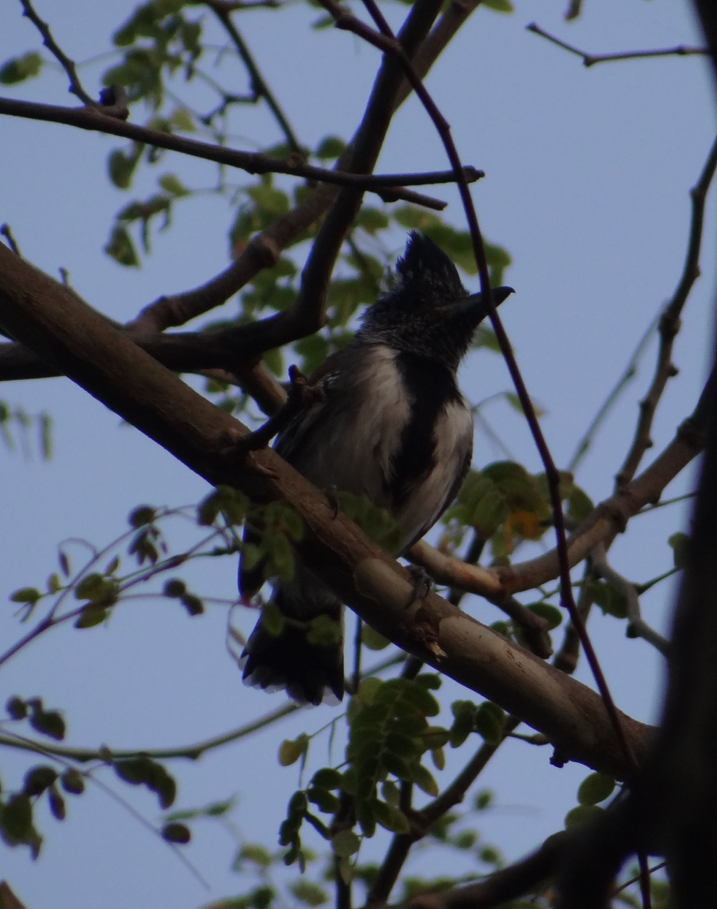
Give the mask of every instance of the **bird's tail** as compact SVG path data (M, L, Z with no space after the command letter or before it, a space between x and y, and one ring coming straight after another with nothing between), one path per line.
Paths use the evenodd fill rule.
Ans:
M258 621L242 655L243 678L246 684L270 690L285 689L291 698L302 704L320 704L329 691L340 701L344 692L343 641L343 604L305 569L299 569L299 577L292 582L276 584L271 601L281 615L272 610Z

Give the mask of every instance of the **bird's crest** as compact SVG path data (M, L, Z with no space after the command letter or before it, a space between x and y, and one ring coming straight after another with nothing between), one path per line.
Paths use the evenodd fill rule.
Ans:
M424 291L430 288L446 296L460 297L467 295L455 266L448 256L431 240L425 235L416 231L411 231L404 255L397 262L396 269L406 287L420 282Z

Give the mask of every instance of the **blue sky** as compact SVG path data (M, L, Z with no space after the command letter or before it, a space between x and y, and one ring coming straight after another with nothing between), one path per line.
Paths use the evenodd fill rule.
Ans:
M564 0L518 1L511 17L480 9L430 75L428 86L449 122L463 159L488 173L473 190L484 233L514 256L505 280L517 289L501 312L532 396L544 409L543 427L557 463L563 466L660 306L669 298L681 273L690 217L689 195L714 137L715 118L706 62L695 57L629 61L591 67L524 29L531 20L591 53L700 43L689 6L676 0L586 0L584 15L573 25L563 22ZM151 600L120 609L109 626L86 631L58 628L3 667L0 697L41 695L67 715L70 744L119 747L172 747L228 730L282 704L282 698L245 689L225 648L226 609L218 608L193 621L174 605ZM115 319L126 320L159 295L196 286L226 266L229 211L210 195L191 199L177 211L171 230L154 237L153 254L138 271L123 269L101 252L114 214L129 198L107 183L105 159L118 140L58 126L4 118L0 151L0 222L9 222L25 256L52 276L63 266L83 298ZM47 409L54 418L55 455L49 464L1 449L1 597L24 585L40 586L57 565L57 544L70 536L104 544L124 532L128 510L140 503L187 505L207 494L206 484L71 383L60 379L4 386L0 397L33 413ZM30 909L53 905L189 909L242 889L228 868L235 848L228 832L217 825L201 825L187 855L213 888L206 893L163 844L97 789L71 801L64 826L40 814L46 841L37 864L20 849L3 852L3 873ZM297 5L279 13L245 12L239 23L274 90L307 145L330 133L349 137L362 113L379 55L346 32L310 30L318 11ZM280 739L319 728L333 716L328 708L302 712L269 731L193 764L174 765L181 786L177 807L192 807L239 793L233 821L247 839L273 845L286 800L297 784L295 768L279 770L274 760ZM482 835L514 859L560 827L586 769L550 767L549 752L511 741L480 783L495 790L497 807L483 818ZM692 409L706 375L715 269L714 204L707 211L701 278L688 303L674 357L680 376L669 383L652 435L658 453ZM655 720L661 691L661 660L644 641L627 641L617 620L595 616L590 627L619 707L642 720ZM653 342L633 383L580 468L578 481L596 501L608 495L632 434L639 400L651 377L656 348ZM132 3L43 2L37 8L69 55L81 62L111 49L108 36L132 8ZM665 509L637 520L612 551L614 567L638 582L655 576L671 564L667 536L686 522L688 510ZM398 114L378 166L383 172L446 168L441 146L421 108L413 99ZM466 362L460 384L474 403L510 387L507 372L498 357L481 351ZM536 472L541 467L532 440L519 416L498 402L484 411L516 458ZM0 16L0 61L39 46L39 37L17 4L6 3ZM132 196L148 195L159 172L176 172L189 187L209 187L215 178L211 164L166 156L161 171L141 175ZM44 78L4 91L4 95L72 106L63 74L49 70ZM236 127L240 149L279 138L265 110L243 109ZM200 590L228 600L234 596L234 565L220 559L192 576ZM642 598L646 617L663 631L668 626L674 586L666 582ZM109 774L104 778L154 824L159 816L152 796L115 785ZM4 787L18 786L28 760L3 753L0 765ZM0 637L10 643L19 632L10 604L0 611ZM476 464L503 457L485 435L476 435ZM450 223L463 225L456 194L445 188ZM81 70L91 94L107 59ZM671 496L695 488L690 471L667 490ZM487 622L498 618L492 607L475 602L474 614ZM386 9L396 24L406 9L396 3ZM180 547L188 532L177 526L172 537ZM444 778L467 757L454 755ZM254 617L245 614L236 621L247 631Z

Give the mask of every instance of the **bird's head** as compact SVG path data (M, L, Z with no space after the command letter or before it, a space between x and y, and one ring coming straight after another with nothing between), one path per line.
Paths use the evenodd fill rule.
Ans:
M404 255L397 263L397 281L392 288L380 296L375 304L366 310L358 337L369 343L382 343L398 350L417 354L438 361L455 371L468 349L475 329L488 313L488 306L481 294L470 295L461 282L456 268L449 258L436 244L423 234L411 232ZM514 290L507 286L492 289L493 302L497 306Z

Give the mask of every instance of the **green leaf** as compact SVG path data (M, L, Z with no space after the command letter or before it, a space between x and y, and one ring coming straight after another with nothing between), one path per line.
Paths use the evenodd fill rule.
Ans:
M508 14L514 12L513 4L508 0L482 0L482 5L497 12Z
M548 625L548 630L550 631L556 628L562 623L563 617L563 613L559 608L543 602L539 602L526 606L529 610L547 621Z
M483 737L487 744L496 745L500 743L503 737L503 731L505 724L505 712L496 704L489 701L485 701L480 705L476 714L474 723L476 731Z
M353 831L348 829L337 832L331 839L332 847L335 854L342 858L347 858L357 852L361 843L359 836Z
M97 626L106 620L109 614L108 608L100 607L90 604L82 610L81 614L75 622L74 627L78 629L85 629Z
M411 829L410 824L404 813L399 808L376 799L373 804L373 808L376 820L381 826L390 831L397 834L405 834L410 833Z
M26 703L23 700L16 696L12 696L7 701L5 707L7 712L13 720L22 720L27 716L28 710Z
M607 799L613 792L616 784L614 778L606 774L595 772L586 777L579 786L578 793L578 800L581 806L595 805Z
M328 814L334 814L339 810L340 802L337 797L326 789L314 786L310 786L307 790L307 797L310 802L318 806L321 811Z
M565 820L565 827L568 829L588 822L597 818L605 810L596 805L578 805L567 813Z
M316 907L328 902L328 896L325 890L316 883L300 878L289 885L289 889L294 897L300 902L312 907Z
M64 790L69 793L77 795L82 794L85 788L84 780L82 774L74 768L70 768L64 772L60 778L60 782Z
M29 52L22 56L15 58L9 60L0 67L0 84L7 85L16 84L33 77L39 75L44 62L40 54L35 52Z
M435 798L439 792L438 786L430 771L421 764L417 763L411 766L411 773L412 781L427 794Z
M684 569L686 565L688 553L688 548L690 540L689 536L683 532L678 532L671 535L668 539L668 544L673 550L674 567L678 569Z
M187 826L178 822L173 822L165 825L162 830L162 837L167 841L179 844L185 844L191 841L191 833Z
M279 747L278 759L281 766L290 766L300 759L305 753L307 749L309 740L307 734L302 734L295 740L284 740Z
M186 109L180 108L175 108L170 117L170 122L177 131L188 132L195 132L195 125L191 115Z
M135 249L134 245L126 229L120 225L116 225L113 230L108 243L104 248L105 253L122 265L129 267L139 267L140 261Z
M190 191L185 187L176 175L170 173L164 175L159 178L158 183L163 190L173 196L180 197L190 195Z
M361 638L362 642L369 650L376 651L383 650L391 644L389 640L365 623L361 629Z
M608 614L620 619L627 619L627 603L624 596L618 590L607 583L602 581L592 581L587 586L588 591L604 614Z
M23 791L29 796L38 796L55 783L58 777L58 772L52 767L45 765L41 765L32 768L27 771L24 778Z
M61 714L57 711L46 711L39 707L35 707L31 712L29 723L35 730L56 740L60 740L64 739L66 728L64 720Z
M41 592L35 588L30 587L26 587L15 591L10 595L9 599L13 602L35 604L42 596Z
M263 628L270 634L274 636L278 636L283 632L285 625L285 617L278 607L273 601L268 601L262 608L262 613L261 620Z
M326 160L338 158L346 148L346 144L343 139L335 136L327 136L320 142L315 154L317 158Z
M312 785L328 790L339 790L342 786L343 776L340 771L330 768L321 768L313 776L311 782Z
M334 620L326 614L322 614L311 620L306 635L307 642L315 646L330 647L337 645L341 642L343 635L343 631L342 624Z
M26 841L31 834L33 827L32 807L29 796L23 792L11 796L3 806L0 815L0 828L11 844L15 844Z

